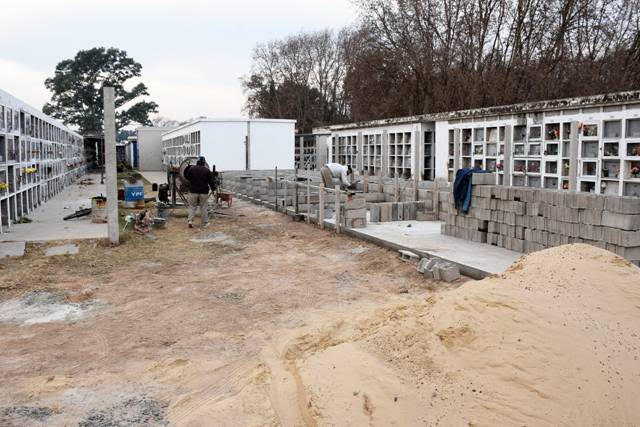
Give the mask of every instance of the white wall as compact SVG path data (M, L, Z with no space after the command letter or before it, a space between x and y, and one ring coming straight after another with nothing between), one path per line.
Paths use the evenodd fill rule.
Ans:
M294 169L294 142L295 136L294 127L295 123L288 121L284 122L276 121L271 121L259 122L253 121L251 124L251 140L250 145L251 165L251 169L272 169L277 166L280 169Z
M201 145L201 155L205 156L208 163L212 168L215 164L218 171L233 170L245 170L245 141L247 126L246 122L240 121L234 122L202 122Z
M242 170L246 169L246 141L249 119L231 119L225 120L203 119L191 124L183 126L165 133L161 139L165 141L200 130L200 155L204 156L210 166L216 165L216 169L221 171ZM272 169L276 167L283 169L294 169L294 156L295 120L279 120L257 119L250 121L250 169ZM175 163L180 163L181 159L177 159Z
M155 127L140 127L136 129L137 133L139 164L139 171L162 171L164 168L162 162L162 134L170 129L167 128Z

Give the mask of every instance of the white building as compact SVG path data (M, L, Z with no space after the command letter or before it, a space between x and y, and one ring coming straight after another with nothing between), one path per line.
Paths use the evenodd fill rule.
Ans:
M210 166L215 165L217 170L222 171L228 170L273 169L277 167L283 169L294 169L294 134L295 120L265 119L221 119L203 118L166 132L162 135L163 153L163 163L165 167L171 164L178 165L187 157L204 156Z
M172 128L160 127L139 127L136 129L137 135L137 151L138 169L141 171L160 171L164 170L162 151L162 135Z
M53 196L84 173L86 168L84 153L83 138L54 119L35 109L4 91L0 90L0 232L4 231L22 217Z
M314 131L319 152L327 148L332 161L351 165L356 171L423 180L443 179L453 181L456 169L476 167L496 172L496 184L572 190L617 195L640 196L640 90L612 94L526 103L332 126ZM326 139L327 131L332 137Z

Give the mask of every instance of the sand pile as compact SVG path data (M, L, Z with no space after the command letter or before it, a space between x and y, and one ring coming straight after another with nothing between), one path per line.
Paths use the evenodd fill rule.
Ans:
M443 292L414 303L393 304L367 312L350 313L332 321L297 332L295 337L282 342L278 350L279 358L267 356L265 364L271 371L271 400L281 420L323 425L413 425L417 424L472 425L633 425L640 417L640 269L609 252L586 245L567 245L525 256L502 275L477 282L469 282L454 290Z

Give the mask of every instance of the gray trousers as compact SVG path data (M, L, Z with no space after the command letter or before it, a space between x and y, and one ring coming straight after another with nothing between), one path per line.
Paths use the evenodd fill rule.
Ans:
M208 223L208 194L189 193L188 198L189 204L188 219L188 223L193 224L194 216L195 218L196 208L200 207L201 222L203 225Z

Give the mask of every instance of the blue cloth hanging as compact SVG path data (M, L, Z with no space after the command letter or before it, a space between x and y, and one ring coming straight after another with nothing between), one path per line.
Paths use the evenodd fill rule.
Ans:
M477 168L462 168L462 169L457 170L453 188L454 201L456 209L464 214L467 214L470 208L472 189L472 177L473 173L487 173L488 171Z

